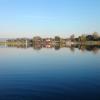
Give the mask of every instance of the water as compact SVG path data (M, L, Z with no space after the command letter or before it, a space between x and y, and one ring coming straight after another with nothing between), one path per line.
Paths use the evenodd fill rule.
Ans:
M83 50L83 51L77 48L62 48L58 50L53 49L55 48L51 48L45 49L47 48L43 48L40 50L36 50L33 48L22 48L10 47L4 48L6 47L0 47L0 100L100 100L100 52L99 48L97 52L89 50Z

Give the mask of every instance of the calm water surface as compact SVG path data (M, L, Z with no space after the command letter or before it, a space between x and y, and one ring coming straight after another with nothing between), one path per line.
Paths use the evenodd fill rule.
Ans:
M91 51L82 51L76 48L72 51L68 48L63 48L59 50L51 49L47 49L35 50L32 48L20 49L22 48L8 48L0 47L0 100L100 100L100 51L97 52L99 53L94 53Z

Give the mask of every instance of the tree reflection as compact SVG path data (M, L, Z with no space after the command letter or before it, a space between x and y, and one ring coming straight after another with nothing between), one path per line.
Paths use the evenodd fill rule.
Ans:
M33 48L35 50L41 50L43 48L47 48L45 49L51 48L55 48L53 49L58 50L62 48L68 48L71 50L69 51L75 52L76 49L74 48L76 48L82 51L82 52L86 51L91 52L91 51L95 54L97 54L99 52L100 48L100 46L98 45L87 45L83 44L85 45L81 44L76 44L68 45L64 43L57 42L54 44L50 42L44 43L44 44L39 41L40 42L35 42L32 44L26 44L28 45L24 44L16 44L18 43L14 44L6 44L6 47L10 47L23 48Z

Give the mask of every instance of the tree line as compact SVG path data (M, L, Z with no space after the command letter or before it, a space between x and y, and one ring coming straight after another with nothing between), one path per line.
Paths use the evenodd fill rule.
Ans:
M90 35L83 34L80 36L76 38L75 39L75 35L73 33L70 37L70 40L73 41L81 42L90 41L100 41L100 37L99 33L95 32Z

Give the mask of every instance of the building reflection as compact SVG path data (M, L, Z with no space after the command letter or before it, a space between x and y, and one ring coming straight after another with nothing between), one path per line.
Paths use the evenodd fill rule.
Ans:
M91 51L96 54L96 52L97 54L100 49L100 46L98 45L87 45L73 44L69 44L71 45L59 42L54 43L53 40L52 40L49 38L45 39L41 41L42 40L38 37L34 37L39 40L37 41L32 42L34 43L13 43L15 44L6 43L3 45L1 46L5 47L9 47L10 49L10 47L21 48L33 48L35 50L41 50L43 48L48 48L46 49L51 48L55 48L53 49L58 50L62 48L68 48L71 50L69 51L75 52L76 49L74 48L76 48L82 51L82 52L87 51L91 52Z

